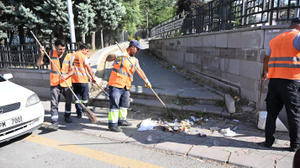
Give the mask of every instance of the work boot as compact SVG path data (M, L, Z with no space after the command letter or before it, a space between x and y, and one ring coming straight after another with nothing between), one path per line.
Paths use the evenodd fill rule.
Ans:
M289 151L294 152L296 152L300 147L300 146L290 146Z
M53 131L57 131L59 127L57 123L54 123L50 125L46 128L49 130Z
M122 132L122 129L118 126L109 126L109 130L115 132Z
M70 114L66 114L64 115L65 119L65 122L70 123L72 123L72 119L70 118Z
M80 112L77 112L77 118L82 118L82 112L78 113Z
M270 141L272 142L268 141L257 143L257 145L262 146L267 148L271 148L275 140L274 141Z
M131 126L133 124L126 121L123 122L119 122L118 125L119 126Z

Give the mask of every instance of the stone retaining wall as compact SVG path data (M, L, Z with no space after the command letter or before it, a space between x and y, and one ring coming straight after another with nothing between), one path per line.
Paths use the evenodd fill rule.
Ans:
M287 26L284 26L268 26L218 32L207 33L203 33L196 35L184 36L165 39L152 39L149 43L149 48L152 53L161 58L177 66L189 70L197 75L205 81L209 83L218 89L223 89L233 91L237 96L241 96L258 103L260 86L260 77L263 59L268 46L268 42L277 35L285 30ZM262 102L263 102L267 89L267 82L265 82L262 97ZM264 109L265 103L261 103L262 107L260 108Z

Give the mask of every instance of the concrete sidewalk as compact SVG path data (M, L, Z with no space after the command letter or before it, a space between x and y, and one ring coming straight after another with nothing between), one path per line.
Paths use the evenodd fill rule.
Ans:
M258 167L256 168L292 167L294 152L290 152L286 150L289 146L289 138L287 133L280 132L276 132L276 141L273 148L269 149L255 144L264 141L264 131L257 129L253 123L239 121L222 118L203 118L202 124L198 124L191 127L189 132L167 132L163 131L163 124L157 124L152 130L140 132L137 126L141 123L143 119L136 119L136 113L130 110L128 116L128 121L134 124L129 127L123 127L123 132L117 133L108 131L107 124L108 108L90 107L95 113L99 122L98 124L91 124L86 116L81 119L77 118L75 113L72 114L73 123L65 123L63 115L64 107L64 102L60 102L59 107L60 115L59 120L61 129L80 132L84 134L96 136L109 139L115 141L137 145L164 151L185 157L190 157L205 160L211 160L231 165L235 165L239 167ZM46 112L44 126L50 124L50 101L42 101ZM235 129L236 135L232 137L226 137L217 130L227 128ZM200 137L199 133L207 134L207 137ZM72 105L72 112L76 111L73 103ZM198 166L201 167L201 161ZM150 142L149 138L153 139Z

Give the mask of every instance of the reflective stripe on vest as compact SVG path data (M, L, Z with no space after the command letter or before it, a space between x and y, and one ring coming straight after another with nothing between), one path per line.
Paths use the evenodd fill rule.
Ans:
M51 62L50 77L50 85L53 86L57 86L59 85L63 87L67 87L67 85L64 80L62 80L61 81L59 72L56 69L57 68L60 72L63 75L68 73L72 66L73 59L74 59L72 55L71 58L68 54L64 59L63 63L62 64L62 68L60 65L59 59L55 50L55 56L53 53L54 51L51 51L50 53L50 57L52 61L52 62ZM70 77L66 79L66 81L70 87L71 85L71 79ZM54 65L53 66L52 64L53 61ZM54 66L55 65L57 67L55 68Z
M123 58L120 60L116 60L114 64L113 70L112 70L108 85L113 86L119 88L124 88L126 85L126 89L129 90L131 86L131 84L133 80L133 75L135 71L135 69L127 59L128 58ZM135 57L130 57L132 58L131 61L135 66L136 68L136 64L137 62Z
M72 83L88 83L88 73L86 69L86 65L85 67L84 62L87 57L87 56L80 52L76 52L71 55L74 55L75 61L74 59L74 64L75 72L73 76L72 77Z
M270 41L269 43L271 50L271 54L268 65L268 79L273 78L277 78L295 80L300 80L300 51L294 48L293 43L293 41L296 36L299 32L300 31L288 31L280 34Z

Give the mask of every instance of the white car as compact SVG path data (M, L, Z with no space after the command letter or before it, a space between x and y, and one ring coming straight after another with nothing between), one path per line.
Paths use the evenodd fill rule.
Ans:
M41 127L44 120L44 108L40 101L39 96L32 91L7 80L13 78L12 74L4 74L3 77L0 73L0 143L10 140L14 138L25 134L30 133L37 129Z

